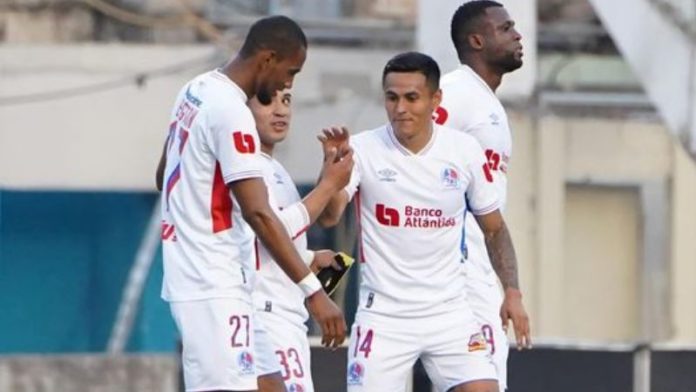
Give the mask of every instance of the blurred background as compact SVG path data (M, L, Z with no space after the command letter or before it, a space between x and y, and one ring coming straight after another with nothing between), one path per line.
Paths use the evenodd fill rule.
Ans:
M459 0L0 0L0 391L179 391L176 331L167 306L159 297L162 274L159 221L154 176L176 91L193 76L223 64L237 50L250 24L262 15L285 14L298 20L310 40L307 63L295 82L291 136L275 153L304 191L312 188L322 157L315 135L325 125L345 124L355 133L385 123L380 84L382 66L395 53L416 49L434 55L445 73L458 65L449 37L449 22ZM525 66L504 79L499 94L508 111L514 139L507 218L518 255L525 302L532 319L535 351L510 354L510 391L696 392L696 160L696 2L689 0L502 0L523 36ZM313 365L318 392L344 390L344 354L315 349ZM309 231L311 246L354 251L354 223L349 213L337 229ZM357 284L357 267L336 296L352 322ZM410 387L415 392L429 391L427 378L417 366Z

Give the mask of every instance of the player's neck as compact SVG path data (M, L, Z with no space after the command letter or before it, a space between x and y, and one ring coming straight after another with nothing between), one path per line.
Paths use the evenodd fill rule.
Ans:
M432 122L425 127L427 128L422 131L418 132L412 135L404 135L398 132L392 127L394 130L394 135L399 143L406 149L412 153L417 154L425 148L431 140L433 132Z
M255 77L254 72L254 67L250 66L249 60L236 57L219 69L225 75L242 89L246 95L248 100L254 96L254 81Z
M495 93L497 89L500 85L502 81L502 73L501 73L481 60L474 58L466 59L461 63L467 65L474 70L484 82L488 85L491 90Z
M267 155L272 157L273 155L274 145L268 144L262 142L261 145L261 151Z

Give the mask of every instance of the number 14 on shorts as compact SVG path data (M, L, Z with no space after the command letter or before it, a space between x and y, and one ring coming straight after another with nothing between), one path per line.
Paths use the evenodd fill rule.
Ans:
M356 344L354 345L354 349L353 356L357 357L360 355L364 355L364 358L368 358L372 348L371 349L373 338L373 329L368 329L367 331L363 331L359 325L356 330Z
M349 361L347 376L347 385L361 385L365 376L365 368L364 363L360 358L368 359L371 352L374 333L372 329L363 330L360 326L355 326L355 333L352 337L354 340L352 352L348 353L352 357Z

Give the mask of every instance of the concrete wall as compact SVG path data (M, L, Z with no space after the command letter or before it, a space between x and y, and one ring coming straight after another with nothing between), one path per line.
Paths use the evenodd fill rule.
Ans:
M173 355L135 355L129 356L75 355L73 356L28 356L0 357L0 390L7 392L111 392L136 391L179 392L179 387L177 358Z
M543 114L535 121L528 113L513 110L510 117L514 131L514 148L510 173L510 199L507 217L510 222L520 262L522 281L536 336L550 338L573 338L619 341L634 340L696 342L696 331L691 303L695 292L690 280L696 256L693 240L694 233L696 166L684 152L680 144L670 136L662 124L638 119L600 119L565 117ZM582 258L602 261L594 266L596 275L610 274L612 269L623 268L623 273L613 277L625 279L611 287L599 276L577 269L573 252L583 250ZM606 242L601 246L578 246L572 241L583 241L573 232L566 232L576 224L596 232L591 238L625 238L619 242ZM577 324L588 320L624 326L594 333L578 333ZM636 307L633 322L621 321L620 314L631 309L610 309L612 300ZM635 251L634 261L621 267L616 264L628 253ZM582 290L600 292L581 301L568 297L580 295ZM601 194L626 189L626 195L608 199ZM584 226L577 219L590 219ZM625 231L617 234L616 223Z

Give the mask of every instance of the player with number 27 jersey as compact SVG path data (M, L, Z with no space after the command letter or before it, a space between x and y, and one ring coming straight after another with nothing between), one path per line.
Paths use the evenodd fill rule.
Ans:
M254 233L242 217L226 184L240 179L263 176L263 164L257 150L259 143L253 116L247 107L245 93L225 75L216 70L200 75L185 86L179 94L172 116L168 139L168 150L162 196L163 239L164 269L163 299L170 301L187 301L223 297L238 298L251 300L254 270Z
M172 114L166 148L166 162L161 196L164 275L162 297L170 303L172 314L184 343L183 357L185 386L186 390L256 389L256 362L261 358L270 360L273 355L268 341L257 335L251 296L254 282L254 233L242 216L226 183L263 176L263 165L258 151L259 141L253 116L246 105L247 96L231 79L217 70L195 77L179 93Z

